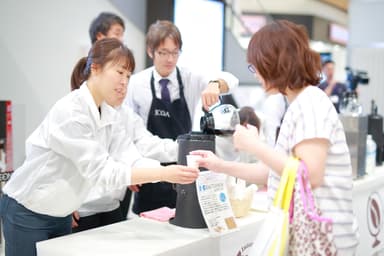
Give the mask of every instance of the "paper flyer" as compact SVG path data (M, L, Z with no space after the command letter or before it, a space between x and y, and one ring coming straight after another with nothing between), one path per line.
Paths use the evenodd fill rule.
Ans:
M237 225L235 219L229 200L228 194L226 190L225 179L226 181L226 175L212 172L210 171L201 172L196 182L196 189L199 202L202 212L204 218L210 232L215 235L222 234L237 229Z

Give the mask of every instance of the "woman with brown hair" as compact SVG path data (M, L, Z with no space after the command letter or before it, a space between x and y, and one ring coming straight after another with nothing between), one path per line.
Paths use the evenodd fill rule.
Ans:
M261 163L249 164L223 161L208 151L198 151L193 153L204 157L198 161L200 165L214 171L223 172L259 184L268 184L268 197L272 201L280 181L281 175L289 157L294 156L302 160L308 168L309 179L313 192L316 205L324 218L331 219L333 224L332 239L334 246L337 250L337 255L354 255L358 242L358 229L352 206L352 172L351 161L343 127L336 111L332 103L324 92L316 86L320 81L321 65L319 54L310 49L308 36L303 26L288 21L280 20L267 25L254 34L249 44L247 55L250 70L261 83L266 92L270 94L281 93L287 97L289 105L282 123L275 147L273 148L260 141L257 128L238 125L234 134L234 144L237 149L246 151L254 154ZM317 251L316 255L325 255L324 251ZM308 248L314 244L308 241Z

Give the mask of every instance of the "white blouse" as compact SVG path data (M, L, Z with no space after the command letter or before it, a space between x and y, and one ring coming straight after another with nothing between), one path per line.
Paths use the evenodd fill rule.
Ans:
M54 105L38 128L30 136L26 142L26 160L14 173L3 189L4 193L13 198L19 203L31 210L38 213L59 217L67 216L79 208L93 186L97 185L101 193L125 187L131 183L131 167L141 156L136 150L128 145L132 142L125 139L126 132L120 120L119 114L116 110L104 103L101 106L99 111L85 83L79 89L72 92L61 99Z

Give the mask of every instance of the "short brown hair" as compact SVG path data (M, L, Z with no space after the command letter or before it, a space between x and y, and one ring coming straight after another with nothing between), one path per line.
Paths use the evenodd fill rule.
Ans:
M323 69L326 65L330 64L334 64L336 63L332 60L327 60L323 62L322 63L322 64Z
M180 51L182 47L182 43L181 34L179 30L172 22L165 20L158 20L149 27L146 37L146 43L148 50L149 48L151 52L154 52L160 45L160 44L164 42L167 37L171 38L178 47Z
M247 61L255 67L257 71L265 81L267 91L272 88L278 89L281 93L285 94L287 87L293 90L302 88L308 85L316 85L320 82L321 66L320 54L312 50L309 45L309 39L305 27L285 20L279 20L265 26L253 35L249 44L247 54Z
M260 127L261 123L259 118L256 114L254 109L252 107L248 106L245 106L241 107L238 113L239 113L240 123L241 125L245 125L249 124L254 126L258 129L260 129Z
M111 29L112 25L116 24L120 25L125 31L125 26L124 22L122 18L112 13L104 12L102 12L93 20L91 24L89 29L89 33L91 40L92 44L96 42L97 40L97 34L100 33L106 36L109 30Z

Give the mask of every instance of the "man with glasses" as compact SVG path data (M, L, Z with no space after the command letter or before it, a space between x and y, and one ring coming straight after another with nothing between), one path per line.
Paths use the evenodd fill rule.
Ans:
M176 66L182 47L181 35L177 27L169 21L157 21L150 26L146 37L147 53L152 60L154 65L132 76L129 82L127 99L128 103L144 120L149 131L162 138L176 139L178 135L187 133L191 130L195 107L201 97L205 110L218 101L220 93L228 92L232 88L238 85L238 79L231 74L221 71L216 74L197 74L185 68ZM154 183L141 186L140 191L135 194L135 201L132 209L136 214L161 207L166 206L174 209L176 201L176 192L169 183ZM195 56L203 60L208 56Z

